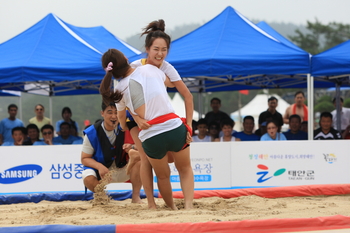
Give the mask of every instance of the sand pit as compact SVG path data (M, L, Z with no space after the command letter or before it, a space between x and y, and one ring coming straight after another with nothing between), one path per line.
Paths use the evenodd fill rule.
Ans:
M196 199L194 202L194 209L190 210L184 210L182 200L178 199L176 201L179 211L173 211L165 207L163 200L159 198L155 199L159 210L147 210L147 204L132 204L130 199L119 201L112 200L106 205L97 205L93 206L92 201L71 201L55 202L43 201L39 203L26 203L6 205L1 205L0 222L0 227L11 226L18 226L51 224L88 225L125 224L160 223L172 222L176 223L193 222L205 222L212 221L216 222L227 221L255 220L260 219L283 218L304 218L339 215L350 216L350 195L324 196L293 197L277 198L264 198L252 195L226 199L215 197Z

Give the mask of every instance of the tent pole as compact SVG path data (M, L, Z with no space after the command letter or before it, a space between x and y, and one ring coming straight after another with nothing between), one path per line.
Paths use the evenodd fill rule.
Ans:
M23 121L23 115L22 110L23 112L22 105L22 101L21 96L17 97L20 98L18 100L19 104L20 114L19 115L21 120Z
M312 76L309 74L307 74L307 85L308 103L308 140L313 140L314 134L313 136L314 128L314 113L313 115L314 109L314 100L313 91L314 83L313 76Z
M50 94L49 99L49 104L50 110L49 114L50 116L51 124L54 125L52 115L52 97ZM56 128L55 130L57 130Z
M340 83L336 82L336 94L335 92L336 96L336 128L340 133L342 129L341 128L341 110L340 93L340 85L341 87Z

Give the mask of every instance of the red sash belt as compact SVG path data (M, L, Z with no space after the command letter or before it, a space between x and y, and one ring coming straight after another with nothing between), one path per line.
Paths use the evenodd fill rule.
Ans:
M151 125L163 123L171 119L180 118L185 126L186 126L187 130L190 134L192 137L192 132L191 128L187 125L186 120L186 118L181 118L177 115L174 113L168 113L170 114L163 115L155 118L147 122L147 123Z
M303 121L308 121L308 110L305 104L303 104L303 112L304 116L302 120ZM293 104L292 109L292 114L296 114L296 104Z

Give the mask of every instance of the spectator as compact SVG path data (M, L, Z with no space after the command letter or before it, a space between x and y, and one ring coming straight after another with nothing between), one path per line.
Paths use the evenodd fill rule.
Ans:
M63 121L60 126L60 130L61 134L58 136L54 138L53 137L53 142L63 144L71 144L75 141L80 139L80 137L76 137L71 135L71 129L72 125L70 123Z
M266 124L267 126L267 121L263 122L260 126L260 128L255 131L255 134L259 136L259 138L266 133L267 133Z
M8 111L9 117L4 119L0 121L0 145L4 143L5 142L14 142L12 135L12 129L16 127L24 127L23 122L17 118L16 117L18 108L17 105L13 104L10 104L8 107Z
M211 138L211 140L212 142L216 140L215 139L219 137L220 128L219 124L214 121L210 123L209 122L208 128L209 126L209 135Z
M341 118L341 129L340 131L337 127L337 111L336 109L331 112L331 113L333 117L332 119L333 123L333 128L337 130L337 131L344 132L348 125L350 125L350 109L348 108L343 107L343 98L340 98L340 102ZM336 107L336 98L334 98L333 101L334 106Z
M243 120L243 131L241 132L236 132L231 135L233 136L240 139L242 141L259 141L260 139L261 138L257 135L253 133L254 127L255 126L254 119L252 116L245 116Z
M13 141L14 142L10 142L8 141L3 143L2 146L22 146L25 137L26 131L25 133L26 129L23 127L15 127L11 130Z
M295 93L295 103L291 105L287 108L283 117L284 122L285 124L289 124L289 117L292 115L296 114L300 116L303 122L304 121L308 121L308 107L304 104L305 100L305 97L303 92L301 91L299 91Z
M197 123L198 135L192 136L193 143L194 142L211 142L211 136L208 135L208 127L207 123L205 119L199 119Z
M342 138L345 139L350 139L350 126L349 124L342 134Z
M276 109L278 105L278 100L276 97L272 96L268 99L268 109L260 114L259 117L258 124L259 122L259 128L260 128L262 123L265 122L272 120L276 122L278 125L278 130L279 132L283 124L283 118L282 116Z
M308 133L308 122L307 121L303 121L301 124L301 128L300 126L301 131L303 131L307 133Z
M61 145L63 144L59 143L53 141L53 137L54 129L52 125L48 124L46 124L41 128L41 132L43 136L43 141L37 141L33 143L34 146L41 145Z
M193 136L197 135L198 129L198 122L194 120L192 120L192 136Z
M240 139L233 136L232 137L232 132L234 125L234 121L232 119L228 118L227 119L223 119L221 123L221 129L223 133L223 136L214 140L217 142L234 141L240 141Z
M286 140L286 139L283 133L278 132L278 123L272 120L273 121L268 121L267 124L266 129L267 127L267 133L266 133L261 137L260 141L275 141Z
M320 116L320 120L319 122L320 128L314 130L314 140L329 140L340 139L342 138L340 133L332 127L332 119L333 117L331 113L329 112L322 112Z
M289 117L289 127L290 129L286 132L283 133L287 139L288 140L307 140L308 138L308 134L305 132L300 130L301 128L301 119L299 115L295 114L294 114Z
M39 136L39 128L34 124L28 124L26 128L27 133L27 137L25 141L24 140L23 145L33 145L35 141L40 141Z
M212 109L213 110L207 113L206 112L205 119L208 124L214 121L220 125L223 119L230 118L228 114L219 110L221 106L221 100L218 98L215 97L211 99L210 105Z
M36 116L30 119L29 118L29 123L37 125L37 126L40 130L44 125L48 124L51 125L51 120L43 115L45 110L43 105L39 104L38 103L35 107L35 110ZM43 136L41 132L39 138L42 138Z
M61 115L63 119L56 122L56 130L60 130L60 126L62 122L67 122L73 126L74 125L75 127L76 128L71 127L72 130L71 135L76 136L78 136L79 128L78 123L71 119L72 115L72 112L70 108L68 107L64 107L62 110ZM60 131L56 131L57 135L59 135L61 134ZM75 129L75 133L74 130L74 128Z

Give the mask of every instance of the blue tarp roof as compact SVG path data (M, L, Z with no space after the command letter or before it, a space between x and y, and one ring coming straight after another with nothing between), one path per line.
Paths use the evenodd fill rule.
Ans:
M96 86L104 76L104 72L101 66L101 55L109 48L116 48L123 52L126 56L132 56L141 53L114 36L102 27L95 27L87 28L77 27L66 23L53 14L48 14L46 17L22 33L0 45L0 89L7 89L24 91L24 83L31 82L39 82L51 85L51 92L56 95L65 94L65 89L70 90L68 94L79 94L98 93ZM54 93L56 90L60 90L61 92Z

